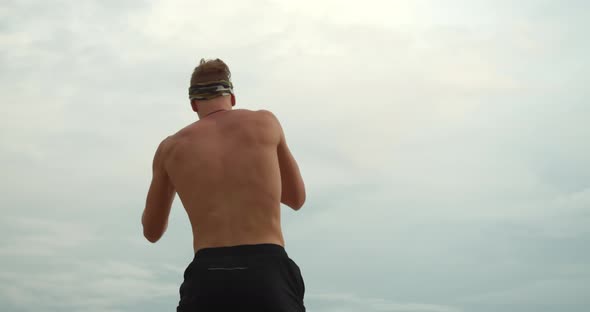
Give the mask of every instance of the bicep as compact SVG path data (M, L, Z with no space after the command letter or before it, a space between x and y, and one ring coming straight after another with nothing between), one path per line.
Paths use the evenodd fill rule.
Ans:
M297 162L291 152L286 140L285 134L281 125L277 118L273 114L269 112L274 120L275 128L278 137L277 154L281 178L282 189L281 202L295 209L299 209L305 200L305 188Z
M144 235L152 237L158 237L162 235L165 229L173 201L176 193L172 183L166 171L164 164L164 151L165 139L158 148L154 156L152 167L152 177L146 201L146 205L142 219L142 223L144 227Z
M166 172L158 170L153 172L152 180L150 185L146 202L146 210L155 217L167 217L171 207L171 205L175 195L175 190Z

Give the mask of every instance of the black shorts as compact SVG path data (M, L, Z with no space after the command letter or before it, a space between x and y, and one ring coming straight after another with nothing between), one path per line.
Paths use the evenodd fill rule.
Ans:
M198 250L193 259L184 272L184 280L180 287L180 301L176 312L214 312L231 311L284 312L304 312L306 309L303 302L305 289L303 278L299 267L293 260L289 258L284 248L276 244L258 244L254 245L242 245L227 247L206 248Z

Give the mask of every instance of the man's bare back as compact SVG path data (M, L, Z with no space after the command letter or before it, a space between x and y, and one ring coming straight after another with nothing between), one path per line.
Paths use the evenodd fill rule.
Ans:
M162 144L161 158L163 166L189 217L193 232L193 245L194 251L207 247L218 247L251 244L270 243L285 246L281 225L280 203L284 202L294 209L299 209L305 199L302 180L295 162L286 144L280 124L273 114L267 111L253 111L240 109L216 112L186 127L166 139Z

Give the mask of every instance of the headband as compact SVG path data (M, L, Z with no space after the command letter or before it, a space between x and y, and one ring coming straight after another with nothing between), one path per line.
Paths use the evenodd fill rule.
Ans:
M193 84L189 89L189 100L209 100L219 96L225 96L233 94L233 84L228 80L220 80L216 81L213 81Z

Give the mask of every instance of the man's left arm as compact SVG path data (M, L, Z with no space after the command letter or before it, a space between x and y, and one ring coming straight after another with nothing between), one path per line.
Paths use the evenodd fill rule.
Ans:
M142 216L143 233L146 239L153 243L157 242L163 235L167 228L170 211L176 193L167 173L164 165L165 151L169 142L169 136L160 143L154 156L152 169L153 177L149 189L146 202L146 206Z

